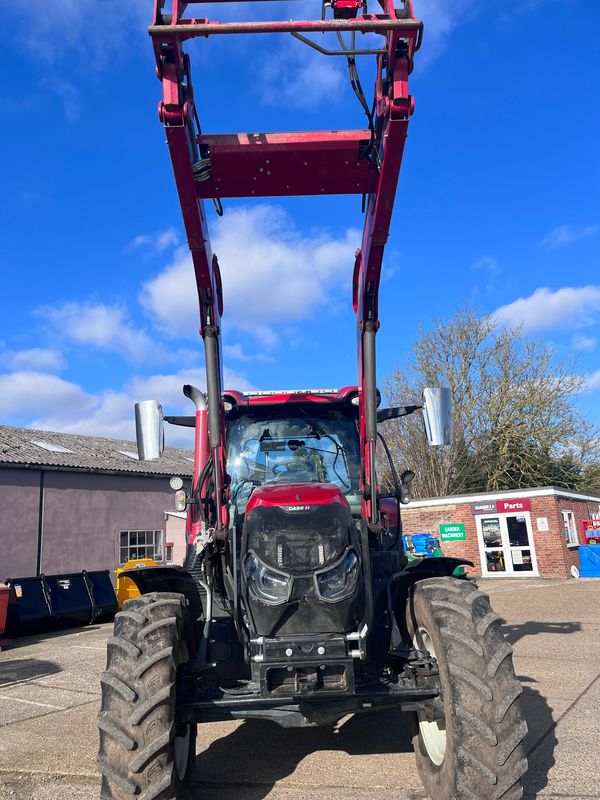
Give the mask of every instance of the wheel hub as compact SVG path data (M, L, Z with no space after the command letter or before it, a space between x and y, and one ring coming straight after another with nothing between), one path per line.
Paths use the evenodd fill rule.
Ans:
M446 751L446 725L445 714L438 708L435 715L429 714L424 710L418 710L417 713L420 736L426 751L433 764L437 766L441 765L444 759ZM436 658L435 649L430 635L426 628L420 625L415 633L413 640L415 648L426 651L431 656Z
M174 762L177 775L180 781L184 780L186 773L188 764L191 738L191 726L188 724L183 735L174 737Z

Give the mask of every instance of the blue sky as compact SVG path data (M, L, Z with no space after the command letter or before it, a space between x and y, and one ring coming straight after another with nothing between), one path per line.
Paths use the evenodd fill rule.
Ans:
M151 0L31 1L25 7L2 3L15 35L3 48L5 82L0 92L3 121L2 255L3 297L0 336L0 423L132 437L132 402L158 397L169 412L187 410L180 385L203 382L194 290L168 154L155 109L161 93L145 28L151 17ZM600 176L598 103L600 6L592 0L414 1L427 29L410 85L416 99L385 262L380 307L379 370L382 377L403 360L420 325L468 301L551 342L560 356L575 359L589 389L577 402L600 422ZM346 385L356 381L354 322L349 295L354 251L361 241L360 197L226 202L224 219L209 218L225 286L224 343L226 384L231 389ZM228 42L219 37L190 45L198 111L205 132L363 127L364 119L340 61L321 57L291 39L258 37ZM311 1L286 5L287 18L320 5ZM256 4L252 14L274 13L276 4ZM373 72L365 65L362 83L370 94ZM169 442L181 443L182 430L170 429ZM214 5L211 16L218 19L231 12Z

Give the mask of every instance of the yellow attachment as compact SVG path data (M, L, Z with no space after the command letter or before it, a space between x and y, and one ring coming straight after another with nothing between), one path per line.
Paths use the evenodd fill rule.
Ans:
M155 560L149 559L134 559L130 560L120 568L115 571L117 578L117 590L118 606L120 610L126 600L140 596L140 592L134 582L129 577L125 576L121 577L122 572L132 569L137 569L147 567L157 567Z

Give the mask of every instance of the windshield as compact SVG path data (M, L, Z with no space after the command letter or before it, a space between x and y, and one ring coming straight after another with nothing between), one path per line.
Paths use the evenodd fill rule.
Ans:
M338 411L319 409L316 414L286 410L286 415L263 414L242 414L228 424L228 456L227 469L231 479L233 499L241 512L255 486L267 484L327 482L337 485L348 498L358 494L359 445L356 424L351 418Z

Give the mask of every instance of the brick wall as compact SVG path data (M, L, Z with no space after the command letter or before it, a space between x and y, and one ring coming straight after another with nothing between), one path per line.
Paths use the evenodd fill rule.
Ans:
M531 498L531 529L539 573L541 577L558 578L570 577L571 565L579 565L579 555L576 547L568 547L565 540L562 510L573 510L578 537L581 543L581 522L585 519L589 519L592 512L598 511L598 504L572 498L549 495ZM440 539L440 523L461 523L465 525L466 541L440 541L444 553L449 556L467 558L475 564L474 574L481 574L482 569L476 525L476 518L471 509L470 503L449 503L445 505L402 509L403 532L409 534L428 532ZM547 518L549 531L538 531L537 518ZM493 511L487 516L494 516Z
M481 574L481 566L475 519L468 504L450 504L442 506L434 506L427 508L402 508L402 517L403 533L410 534L428 532L440 539L440 524L447 523L461 523L465 524L466 540L462 541L439 541L446 556L470 559L476 567L471 571L475 574Z

